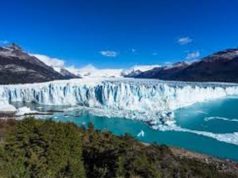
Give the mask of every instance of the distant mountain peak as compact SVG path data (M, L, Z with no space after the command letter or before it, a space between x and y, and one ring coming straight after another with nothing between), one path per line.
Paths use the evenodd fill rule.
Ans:
M6 47L9 49L11 49L17 51L22 51L22 49L19 45L15 43L12 43Z
M25 53L21 47L15 43L11 43L10 45L4 46L0 46L0 56L11 57L18 57L20 59L26 58L26 56L30 56L26 53Z
M190 66L188 65L192 64L186 61L180 61L173 64L169 65L163 67L164 70L168 70L176 68L180 68Z
M205 61L223 60L233 60L234 58L238 58L238 48L230 48L232 49L228 49L214 53L215 54L209 55L210 56L204 58Z
M210 82L238 82L238 47L233 49L228 49L214 53L198 61L190 63L185 62L181 62L169 65L161 68L157 68L143 72L135 73L131 75L127 75L128 77L143 78L154 78L164 80L187 81Z
M31 55L23 50L20 46L14 43L11 44L7 46L4 46L0 47L0 83L3 84L22 83L43 82L47 81L64 79L77 78L69 72L64 70L59 72L55 71L52 67L47 64L44 63L36 57Z

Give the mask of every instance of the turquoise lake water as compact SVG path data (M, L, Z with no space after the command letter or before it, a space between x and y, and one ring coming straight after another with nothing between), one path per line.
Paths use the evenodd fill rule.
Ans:
M95 116L85 111L72 111L66 115L62 113L56 113L53 118L54 120L66 122L70 121L75 123L78 125L86 125L91 121L95 126L95 128L102 130L108 130L117 135L128 133L139 140L148 143L156 143L179 147L198 152L222 158L232 159L238 161L238 145L222 142L213 138L196 134L195 133L174 131L162 131L154 130L148 125L140 121L118 118L111 118ZM227 98L226 99L222 99L204 103L200 103L175 111L176 124L179 126L190 130L203 131L216 134L220 134L238 132L238 98ZM144 137L140 137L136 136L143 130L144 132Z

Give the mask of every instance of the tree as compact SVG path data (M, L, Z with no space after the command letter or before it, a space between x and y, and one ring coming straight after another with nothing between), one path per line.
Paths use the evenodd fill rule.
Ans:
M60 177L64 178L69 177L74 177L76 178L85 177L83 164L82 157L82 152L81 135L76 126L72 124L57 123L50 120L45 121L37 120L29 118L22 121L17 125L16 130L11 132L6 140L3 157L7 164L5 164L5 174L9 177L51 177Z

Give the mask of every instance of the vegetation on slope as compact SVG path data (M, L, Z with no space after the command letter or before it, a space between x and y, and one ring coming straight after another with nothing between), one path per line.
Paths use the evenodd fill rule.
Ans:
M97 178L146 178L169 177L179 178L188 177L212 177L216 178L229 177L237 177L228 173L220 172L214 165L201 162L197 160L176 157L167 146L161 145L145 145L138 142L130 136L126 135L120 137L113 135L109 132L102 132L94 129L92 123L87 128L80 128L73 124L69 123L61 123L48 120L36 120L32 118L28 118L21 121L9 120L0 120L0 136L1 140L0 147L0 177L14 177L55 178L53 177L62 178L80 177Z

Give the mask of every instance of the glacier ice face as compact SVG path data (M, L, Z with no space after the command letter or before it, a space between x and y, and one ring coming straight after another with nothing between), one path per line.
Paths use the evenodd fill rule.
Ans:
M33 102L44 105L60 105L81 106L89 108L101 109L108 113L106 114L115 113L128 113L121 116L136 118L139 114L145 116L143 120L152 120L155 118L168 117L173 110L191 105L197 102L203 102L209 100L232 95L238 95L238 85L234 84L201 83L171 82L166 82L157 80L139 79L111 79L102 78L98 79L76 79L32 84L16 85L0 85L0 101L9 103L16 102Z

